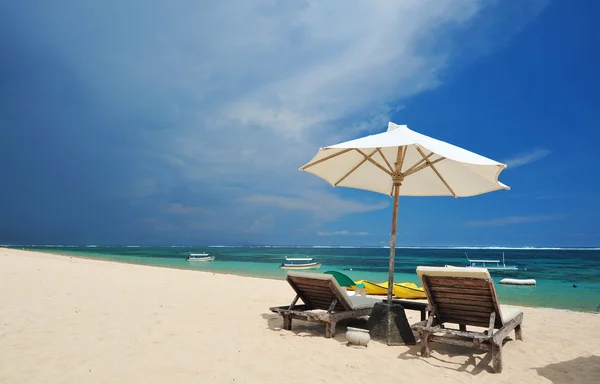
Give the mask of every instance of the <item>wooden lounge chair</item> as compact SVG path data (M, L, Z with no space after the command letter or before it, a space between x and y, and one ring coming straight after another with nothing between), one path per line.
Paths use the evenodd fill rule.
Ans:
M514 329L516 340L522 340L521 326L523 319L523 313L516 309L499 306L493 282L486 268L442 267L417 267L417 273L421 280L429 302L429 316L427 320L415 324L410 327L419 333L421 338L421 356L430 357L430 342L436 342L464 346L487 350L491 350L493 370L497 373L502 372L502 357L501 352L504 338ZM485 330L477 331L473 330L467 331L467 326L485 327ZM446 328L447 323L459 324L459 330Z
M349 296L346 291L337 282L334 276L327 274L289 272L286 279L297 294L289 306L270 307L271 312L280 314L283 318L283 328L291 331L292 319L297 319L316 322L322 322L326 324L325 337L330 338L334 336L337 322L344 319L356 318L371 314L374 304L381 300L359 296ZM295 305L300 298L304 305Z

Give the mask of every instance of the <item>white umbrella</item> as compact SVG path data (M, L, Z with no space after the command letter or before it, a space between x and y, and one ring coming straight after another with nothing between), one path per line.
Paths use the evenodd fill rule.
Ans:
M315 157L299 169L313 174L327 181L334 187L338 186L368 190L394 196L390 250L388 290L388 304L392 299L397 216L399 196L443 196L466 197L509 188L498 181L499 174L505 169L506 165L458 147L410 130L406 125L399 125L389 122L387 131L382 133L361 138L319 149Z

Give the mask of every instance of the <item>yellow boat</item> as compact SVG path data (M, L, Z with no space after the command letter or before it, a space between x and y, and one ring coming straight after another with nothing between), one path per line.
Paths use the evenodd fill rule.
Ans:
M393 293L396 297L403 299L426 299L426 295L423 288L418 286L414 283L408 282L394 284ZM387 295L388 282L383 282L376 285L383 288L384 288Z
M387 288L372 282L365 280L356 281L356 284L363 284L365 287L366 293L369 295L386 295L387 293ZM348 287L349 290L355 290L356 286L351 286L353 287Z

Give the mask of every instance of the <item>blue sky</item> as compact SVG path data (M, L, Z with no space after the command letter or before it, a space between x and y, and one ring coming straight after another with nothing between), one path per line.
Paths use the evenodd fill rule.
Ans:
M597 47L599 3L592 1L499 1L458 0L388 1L248 1L235 3L218 1L55 1L0 2L0 173L2 177L0 244L292 244L383 245L389 242L391 198L363 191L330 187L324 180L298 170L320 147L385 130L389 120L510 165L499 179L513 189L464 199L407 197L400 200L398 245L599 246L600 228L596 198L600 112L600 52Z

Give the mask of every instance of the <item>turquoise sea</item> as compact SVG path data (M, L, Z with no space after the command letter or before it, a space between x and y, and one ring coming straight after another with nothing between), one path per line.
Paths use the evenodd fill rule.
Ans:
M473 259L501 259L503 251L507 265L519 265L519 271L492 272L501 303L592 312L600 312L600 248L591 249L581 248L518 248L398 248L396 252L395 282L409 281L419 283L415 270L418 265L437 266L451 265L464 266L466 262L465 252ZM200 246L185 247L173 246L155 247L133 246L20 246L15 248L49 252L89 258L162 267L206 271L284 280L286 272L278 268L285 256L309 256L324 263L319 272L334 270L341 271L355 280L365 279L375 282L387 281L389 249L383 248L319 247L290 247L268 246L254 247ZM510 286L499 284L499 280L506 277L537 279L537 286ZM206 252L217 257L214 262L188 262L185 257L191 252L195 253Z

